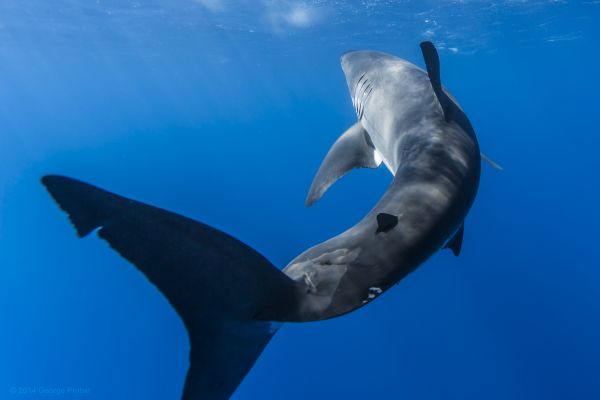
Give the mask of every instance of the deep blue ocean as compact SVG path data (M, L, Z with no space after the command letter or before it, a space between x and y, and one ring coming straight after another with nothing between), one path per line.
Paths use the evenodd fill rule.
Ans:
M600 399L600 128L600 2L549 0L444 1L200 0L1 0L0 15L0 399L179 399L187 368L189 343L183 324L168 302L144 276L94 235L81 240L39 182L41 176L51 173L69 175L134 199L174 211L224 230L253 247L281 268L302 251L354 225L376 202L393 179L386 169L354 171L340 181L311 209L303 204L313 176L331 145L356 119L339 61L342 53L356 48L385 51L424 67L418 43L430 39L440 50L442 81L462 105L473 124L483 152L505 168L499 172L484 163L478 196L466 221L462 255L441 251L375 302L348 315L324 322L285 325L276 335L234 395L233 399ZM70 387L84 389L80 394L60 393Z

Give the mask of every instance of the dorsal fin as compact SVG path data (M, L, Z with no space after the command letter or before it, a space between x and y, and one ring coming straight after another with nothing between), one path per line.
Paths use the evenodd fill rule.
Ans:
M428 41L424 41L420 45L425 62L428 75L433 89L443 110L445 119L447 121L451 120L452 108L452 102L442 88L440 70L440 64L438 52L432 42Z
M461 226L451 239L449 240L443 248L447 248L451 249L454 255L457 256L459 255L461 250L464 232L464 224L461 225Z

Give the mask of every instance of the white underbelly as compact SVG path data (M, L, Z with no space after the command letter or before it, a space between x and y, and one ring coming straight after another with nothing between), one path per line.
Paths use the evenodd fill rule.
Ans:
M392 154L388 151L388 147L393 146L390 142L380 135L370 122L364 118L361 119L361 123L369 135L374 146L375 146L374 153L374 158L378 165L382 161L391 174L395 176L396 170L393 160L388 157Z

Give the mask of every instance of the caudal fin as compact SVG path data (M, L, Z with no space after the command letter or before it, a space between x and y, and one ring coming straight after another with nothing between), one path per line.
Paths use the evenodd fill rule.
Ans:
M98 228L98 235L122 256L136 266L164 295L180 315L188 331L191 346L189 367L182 399L189 400L229 398L252 366L277 329L265 317L277 318L293 306L297 285L256 251L234 238L214 228L174 213L125 198L77 180L61 176L45 176L41 181L61 208L66 212L81 238Z

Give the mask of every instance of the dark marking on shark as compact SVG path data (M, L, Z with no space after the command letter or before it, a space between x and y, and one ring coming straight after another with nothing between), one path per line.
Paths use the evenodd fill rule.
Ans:
M395 227L398 223L398 217L390 214L384 213L379 213L376 218L378 226L376 232L376 234L383 232L384 233L388 232Z

